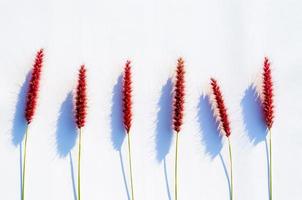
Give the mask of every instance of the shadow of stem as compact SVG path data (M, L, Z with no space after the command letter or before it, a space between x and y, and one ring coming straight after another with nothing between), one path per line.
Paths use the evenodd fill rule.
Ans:
M73 194L74 200L77 200L78 199L77 196L75 181L74 172L73 160L71 154L71 152L69 152L70 168L72 183Z
M231 200L231 187L230 178L229 176L227 167L223 158L221 154L222 153L219 153L219 157L223 167L224 171L227 181L229 192L229 197Z

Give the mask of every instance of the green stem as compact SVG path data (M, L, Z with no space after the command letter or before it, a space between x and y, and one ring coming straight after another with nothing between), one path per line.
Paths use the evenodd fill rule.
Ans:
M269 152L270 156L269 154L270 162L269 160L270 164L269 177L270 182L269 187L270 185L270 200L272 200L273 193L272 184L273 184L272 179L272 136L270 128L269 131Z
M228 136L229 155L230 163L230 169L231 185L231 194L230 196L231 200L233 200L233 168L232 153L231 142Z
M26 165L26 161L27 145L28 131L28 127L29 125L26 126L25 135L24 150L23 164L22 175L22 200L24 200L25 192L25 175Z
M174 174L175 178L175 190L174 188L175 194L175 200L179 199L178 198L178 138L179 134L177 131L176 136L176 142L175 157L175 176Z
M82 134L82 130L80 127L79 132L79 139L78 154L78 200L81 200L81 182L80 180L81 176L80 172L81 168L81 140Z
M129 164L130 178L131 188L131 192L132 200L134 200L134 191L133 178L132 169L132 165L131 150L131 142L130 135L128 132L127 136L128 134L128 152Z

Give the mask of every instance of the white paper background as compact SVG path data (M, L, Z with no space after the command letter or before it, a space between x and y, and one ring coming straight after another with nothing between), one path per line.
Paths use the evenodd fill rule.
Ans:
M274 200L301 200L302 171L301 93L302 53L302 3L298 0L277 1L269 0L239 1L207 0L155 0L151 1L127 0L95 1L62 0L36 1L0 0L0 71L0 199L9 200L20 199L20 152L18 144L24 128L22 103L26 89L25 79L31 68L36 51L43 46L45 50L45 60L36 115L29 132L26 184L26 200L75 200L71 167L73 165L76 188L77 142L70 111L72 98L71 93L75 87L78 67L83 63L87 64L89 106L87 122L83 135L82 170L82 199L95 200L100 199L121 200L128 199L121 166L122 158L126 180L128 176L127 150L120 123L119 79L126 59L133 59L133 125L131 130L133 146L133 164L136 200L173 200L174 139L169 130L169 106L171 83L177 58L182 55L186 61L186 98L184 126L180 136L179 175L179 200L209 199L214 200L228 199L228 183L221 159L228 165L228 153L225 140L221 144L216 134L207 99L201 96L209 90L209 79L212 75L220 81L231 120L234 164L235 199L242 200L268 199L267 165L263 126L251 84L259 81L264 56L269 56L272 61L276 98L276 117L273 130Z

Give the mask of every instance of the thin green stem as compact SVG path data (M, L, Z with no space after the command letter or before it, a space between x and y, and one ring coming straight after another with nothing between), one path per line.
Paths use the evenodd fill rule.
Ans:
M175 200L179 199L178 198L178 138L179 134L177 131L176 136L176 142L175 157L175 172L174 170L175 174L175 189L174 187L175 195Z
M270 184L269 182L270 190L270 200L272 200L273 193L272 184L273 184L272 179L272 134L270 128L269 131L269 152L270 156L269 154L270 162L269 160L270 164L269 176Z
M130 178L131 188L131 192L132 200L134 200L134 191L133 178L132 169L132 165L131 150L131 142L130 135L129 133L127 134L128 138L127 136L128 140L128 152L129 164Z
M229 155L230 163L230 171L231 183L231 187L230 196L231 200L233 200L233 188L234 190L233 183L233 168L232 153L231 142L228 136Z
M81 140L82 134L82 130L80 127L79 132L79 138L78 153L78 200L81 200L81 172L80 174L81 166Z
M27 145L28 133L28 129L29 125L26 126L25 134L24 149L23 163L22 176L22 200L24 200L25 194L25 179L26 161Z

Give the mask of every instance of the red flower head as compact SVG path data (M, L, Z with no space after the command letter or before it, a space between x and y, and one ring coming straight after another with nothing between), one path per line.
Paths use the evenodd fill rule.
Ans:
M43 49L40 49L37 53L36 55L35 62L33 66L29 87L27 94L27 98L25 110L25 117L28 125L29 124L30 124L33 118L33 116L35 112L37 102L39 87L39 85L41 77L41 71L43 62L43 58L44 54L43 53Z
M273 124L274 114L273 95L274 97L273 90L273 85L271 73L270 63L267 57L265 57L263 71L263 108L266 125L270 130Z
M124 71L123 84L123 119L125 130L128 135L131 127L132 117L132 97L131 92L132 94L132 90L131 83L132 85L131 74L131 61L127 61L125 65Z
M211 83L212 89L214 96L216 104L218 110L219 118L222 130L225 132L226 137L229 137L231 133L230 124L228 117L227 110L225 106L222 94L220 90L220 88L216 80L212 78L211 79Z
M77 90L76 88L75 109L75 115L76 123L78 128L82 128L85 124L86 114L87 105L86 84L86 72L85 65L82 65L80 68L79 72Z
M179 58L177 64L176 77L176 81L174 91L174 101L173 105L174 109L173 114L173 121L174 129L177 133L180 132L183 121L185 96L185 80L184 76L185 74L184 66L184 62L183 58Z

